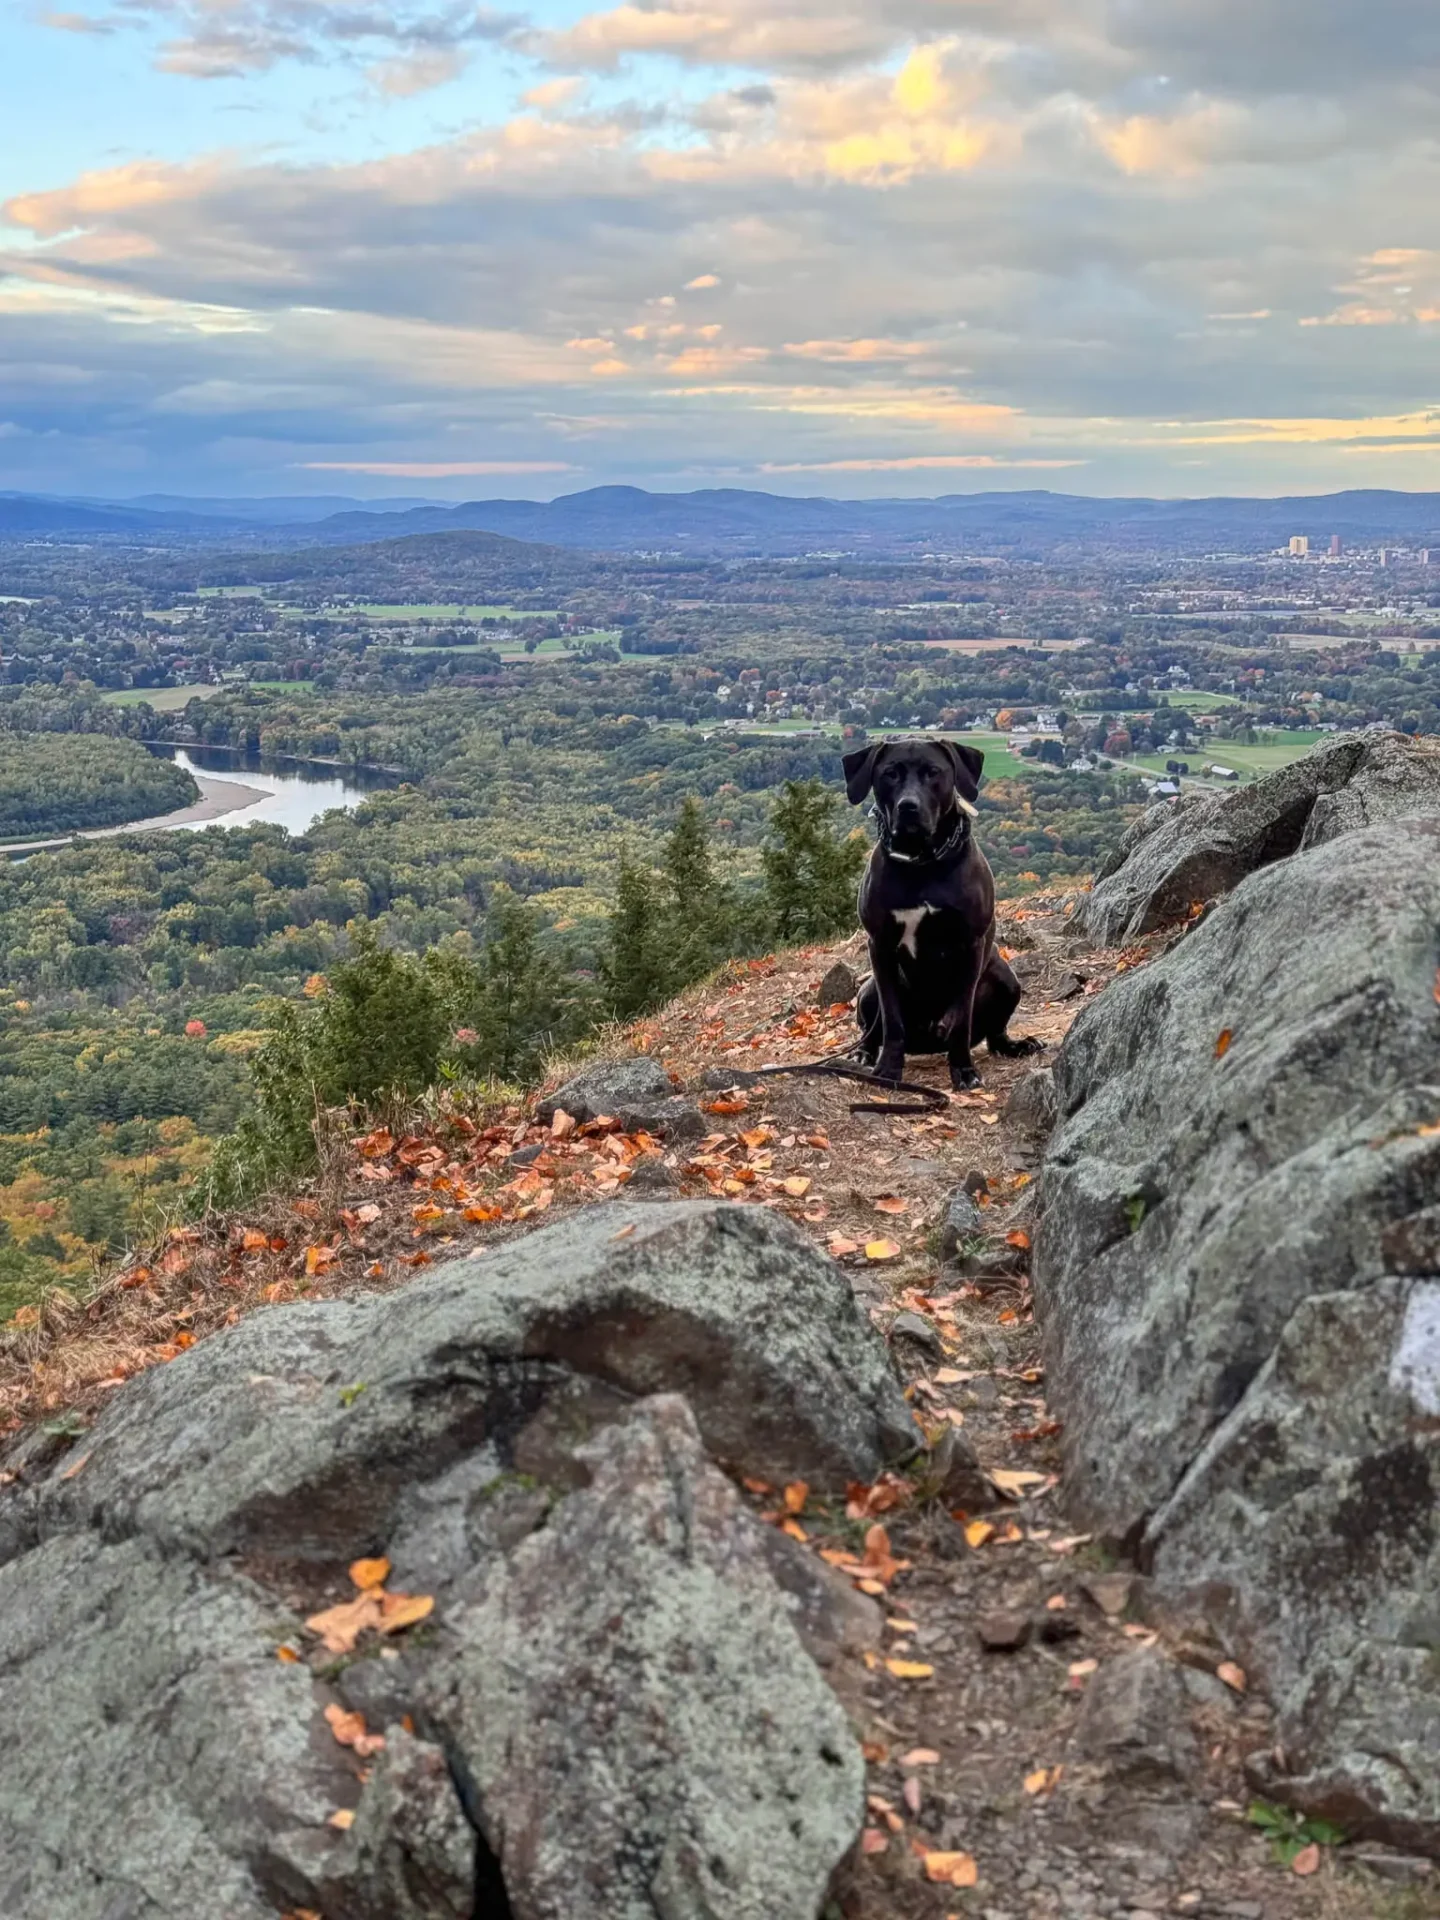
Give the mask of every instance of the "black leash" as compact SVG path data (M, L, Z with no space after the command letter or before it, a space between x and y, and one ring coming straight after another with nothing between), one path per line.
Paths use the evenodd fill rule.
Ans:
M802 1075L848 1079L875 1086L918 1095L924 1103L904 1105L891 1102L872 1101L852 1103L848 1111L854 1113L872 1113L914 1117L946 1112L949 1105L948 1096L940 1090L902 1079L895 1081L880 1081L872 1070L842 1064L836 1060L771 1066L748 1070L757 1077L774 1077L782 1075Z

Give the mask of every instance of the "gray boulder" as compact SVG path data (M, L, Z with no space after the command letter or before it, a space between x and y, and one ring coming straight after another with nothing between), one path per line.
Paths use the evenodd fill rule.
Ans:
M701 1203L593 1208L487 1256L438 1268L399 1295L262 1312L126 1385L68 1459L35 1454L0 1494L0 1725L0 1912L9 1920L261 1920L282 1908L314 1908L347 1920L438 1920L506 1899L516 1916L623 1912L642 1880L657 1915L813 1914L860 1821L860 1762L842 1715L804 1647L822 1644L834 1664L873 1631L749 1519L705 1449L752 1473L838 1488L915 1446L915 1430L878 1335L859 1315L842 1274L786 1222L765 1210ZM349 1592L343 1570L355 1558L388 1557L392 1590L434 1596L424 1628L330 1663L302 1622ZM365 1763L333 1737L324 1709L358 1712L387 1745ZM574 1898L559 1905L552 1852L564 1829L584 1850L568 1857ZM315 1648L308 1660L277 1659L281 1645Z
M709 1464L684 1401L662 1396L582 1449L595 1477L510 1557L478 1602L449 1625L457 1646L427 1690L427 1712L446 1727L475 1788L486 1842L499 1863L516 1920L682 1920L712 1914L748 1920L817 1913L833 1870L860 1832L864 1766L843 1712L804 1653L777 1594L751 1521L729 1483Z
M1303 1806L1345 1808L1346 1822L1430 1850L1440 1849L1440 1774L1418 1758L1440 1729L1439 1627L1424 1599L1440 1588L1440 1336L1434 1331L1431 1214L1440 1192L1440 1012L1436 1003L1436 929L1440 922L1440 819L1426 817L1353 832L1253 875L1179 946L1146 968L1123 976L1081 1013L1056 1062L1059 1121L1041 1177L1033 1277L1046 1348L1048 1400L1064 1426L1070 1500L1081 1523L1141 1550L1159 1603L1191 1614L1269 1686L1289 1772L1272 1791Z
M39 1525L141 1528L199 1552L234 1552L283 1529L292 1552L323 1560L366 1530L376 1542L390 1536L414 1487L484 1453L491 1476L546 1450L547 1404L557 1394L573 1423L586 1428L626 1398L673 1391L687 1394L711 1453L749 1475L842 1488L917 1447L915 1428L878 1336L858 1312L848 1280L794 1225L768 1210L703 1201L611 1205L583 1210L485 1256L438 1265L396 1299L380 1297L269 1310L138 1379L116 1398L95 1431L85 1472L41 1489Z
M696 1103L678 1092L659 1063L648 1056L638 1055L616 1061L595 1063L538 1102L535 1117L548 1125L558 1110L581 1122L607 1117L618 1119L627 1132L643 1131L676 1140L701 1137L707 1125Z
M1244 877L1277 860L1364 826L1421 814L1440 815L1440 742L1377 728L1335 737L1277 773L1228 793L1190 793L1177 802L1150 807L1098 871L1093 889L1078 905L1071 925L1100 945L1120 945L1229 892Z

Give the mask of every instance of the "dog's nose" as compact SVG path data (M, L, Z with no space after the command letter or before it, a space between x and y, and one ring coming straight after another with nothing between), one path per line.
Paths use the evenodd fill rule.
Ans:
M900 801L897 808L897 814L900 819L912 820L918 817L921 811L919 803L913 798L907 797Z

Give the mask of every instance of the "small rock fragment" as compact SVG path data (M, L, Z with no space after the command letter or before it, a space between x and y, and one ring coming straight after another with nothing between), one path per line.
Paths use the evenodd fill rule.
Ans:
M1107 1618L1119 1618L1126 1612L1134 1585L1134 1575L1124 1572L1111 1572L1087 1577L1080 1582L1082 1590Z
M1112 1776L1133 1785L1152 1786L1192 1777L1199 1765L1199 1753L1188 1719L1185 1689L1176 1668L1161 1653L1148 1647L1125 1652L1103 1666L1089 1683L1073 1739L1078 1754L1103 1765Z
M891 1340L904 1339L911 1341L937 1355L943 1354L943 1344L935 1327L919 1313L906 1309L897 1314L890 1327Z
M974 1238L982 1232L982 1218L968 1184L950 1196L941 1228L940 1247L942 1258L953 1261L958 1257L965 1242Z
M938 1496L947 1509L960 1509L970 1513L994 1505L994 1492L982 1469L971 1442L963 1433L952 1426L947 1428L933 1447L928 1465L929 1474L938 1484Z
M853 969L843 960L837 960L822 978L817 993L817 1003L822 1007L851 1002L855 999L859 984L857 976Z
M995 1612L983 1615L977 1622L977 1633L983 1647L990 1652L1014 1652L1024 1647L1030 1638L1031 1622L1029 1615L1017 1612Z

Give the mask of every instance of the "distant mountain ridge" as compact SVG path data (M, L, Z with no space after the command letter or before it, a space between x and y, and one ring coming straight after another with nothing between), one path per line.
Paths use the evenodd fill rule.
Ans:
M305 544L358 544L423 534L485 532L549 546L617 552L672 551L793 555L811 552L922 552L928 549L1034 557L1083 548L1158 553L1264 552L1301 533L1318 546L1337 533L1346 543L1440 545L1440 494L1374 490L1270 499L1231 497L1200 499L1103 498L1030 490L951 494L929 499L840 499L788 496L735 488L660 494L629 486L603 486L544 501L493 499L447 505L399 501L343 502L343 510L314 518L303 495L265 500L194 500L161 494L121 503L0 493L0 538L94 538Z
M1024 490L945 495L932 499L843 500L782 496L732 488L659 495L630 487L601 487L543 502L517 500L474 501L448 509L424 508L393 516L348 512L313 527L316 538L377 538L382 519L389 534L481 529L556 545L618 550L677 547L699 551L741 548L779 553L834 549L955 548L1048 552L1065 545L1098 545L1169 551L1265 551L1299 533L1321 542L1336 533L1349 542L1440 542L1440 495L1357 489L1333 495L1274 499L1223 498L1194 500L1114 499Z

